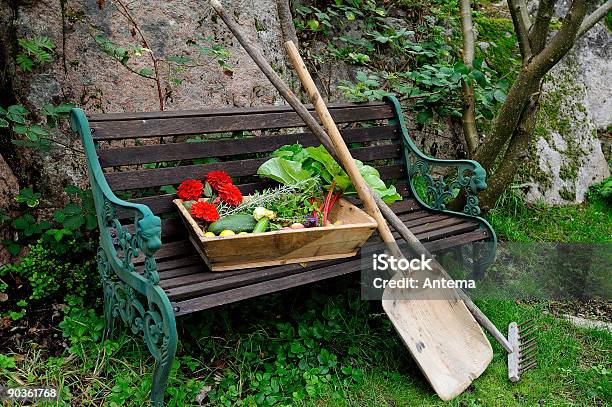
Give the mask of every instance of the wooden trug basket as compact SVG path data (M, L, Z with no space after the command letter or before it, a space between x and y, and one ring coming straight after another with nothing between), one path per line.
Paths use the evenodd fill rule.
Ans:
M176 198L174 201L189 232L189 238L211 271L227 271L240 269L352 257L371 235L377 227L376 221L363 211L344 199L338 200L329 216L331 222L342 221L340 225L268 232L257 234L205 237L202 229L184 206L182 200Z

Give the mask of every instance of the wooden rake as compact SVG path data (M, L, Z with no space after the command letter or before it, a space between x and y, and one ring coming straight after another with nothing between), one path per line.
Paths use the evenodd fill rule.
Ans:
M509 364L518 367L512 377L518 377L527 367L521 368L519 335L517 326L516 344L508 341L461 289L443 299L428 299L411 301L395 298L386 291L387 301L383 301L383 307L412 355L438 395L443 399L448 400L461 393L486 368L492 357L492 350L486 338L475 322L474 318L492 335L509 354ZM433 258L429 252L386 204L368 188L356 167L344 142L293 43L289 42L285 44L291 60L313 102L318 115L326 128L327 134L296 96L270 66L257 48L243 35L239 26L229 15L218 0L211 0L212 6L252 59L324 146L349 175L367 211L378 223L380 235L398 257L402 255L384 217L406 241L414 257L423 254L428 258ZM434 260L432 269L445 278L450 278L444 269Z

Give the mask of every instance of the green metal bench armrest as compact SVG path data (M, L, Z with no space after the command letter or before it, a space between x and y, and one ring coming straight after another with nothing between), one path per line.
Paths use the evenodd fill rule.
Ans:
M457 160L438 159L427 156L417 147L407 131L399 102L394 96L386 97L386 101L392 105L395 113L395 122L402 134L402 138L407 171L408 182L413 198L424 207L436 211L450 214L454 216L473 219L479 223L481 229L486 230L489 236L488 241L477 260L474 252L472 256L474 264L478 262L478 268L484 270L491 264L495 257L497 241L495 232L489 223L480 216L481 211L479 207L478 193L487 188L486 179L486 171L477 161L463 159ZM447 209L446 201L457 196L456 190L462 190L465 195L465 205L462 212ZM453 179L448 183L441 175L435 178L431 171L434 166L456 168L456 173ZM427 203L419 194L415 182L420 176L423 181L429 199Z
M486 179L486 171L477 161L461 159L457 160L438 159L427 156L418 148L407 131L399 103L395 97L387 97L395 110L397 123L402 133L407 169L407 174L410 187L415 199L428 208L444 211L448 211L445 204L446 200L454 196L457 189L463 190L466 196L466 204L463 210L464 215L479 216L481 211L478 205L478 192L487 188ZM431 172L432 166L449 167L455 167L457 171L456 178L447 183L442 176L435 180ZM428 194L434 199L429 203L424 202L417 192L414 181L417 174L424 178Z
M106 180L98 159L88 120L84 112L76 108L71 111L70 120L71 128L80 134L83 144L96 211L100 233L100 246L97 257L104 295L105 337L112 332L114 319L120 317L130 328L133 333L142 333L144 340L156 363L152 387L152 400L154 405L159 406L163 405L163 394L178 342L178 338L173 308L166 293L159 284L155 253L161 246L161 220L145 205L132 203L119 199L112 191ZM121 224L117 215L117 209L134 213L133 231ZM135 259L143 259L142 275L136 268Z
M148 206L129 202L118 198L111 189L106 180L98 159L88 120L83 110L76 108L71 110L70 119L71 128L79 133L84 147L100 232L100 242L108 257L110 263L118 276L143 294L146 294L146 287L148 282L157 285L159 278L156 268L154 254L161 246L161 221L159 217L154 215ZM116 209L126 210L135 213L133 234L117 220ZM132 261L141 251L144 256L144 271L143 276L136 272ZM121 247L121 256L117 251L116 246Z

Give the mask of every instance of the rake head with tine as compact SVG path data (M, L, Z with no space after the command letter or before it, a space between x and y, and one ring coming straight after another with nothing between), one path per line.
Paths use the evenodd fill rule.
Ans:
M514 382L518 381L523 373L527 370L536 367L537 363L535 358L536 346L535 338L531 335L536 331L532 319L519 324L515 322L510 323L508 329L508 340L514 351L508 354L508 375L510 380Z

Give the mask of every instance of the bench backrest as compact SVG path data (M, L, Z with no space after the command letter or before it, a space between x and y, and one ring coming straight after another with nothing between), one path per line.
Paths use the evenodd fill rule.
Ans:
M193 178L201 179L210 170L224 170L237 180L237 184L245 194L271 185L255 175L258 167L269 158L269 153L286 144L299 143L307 147L320 144L312 134L303 132L304 123L290 107L286 106L258 107L192 111L102 114L88 116L100 163L110 186L115 193L132 201L146 204L158 215L177 212L172 203L174 195L166 193L162 187L168 185L176 186L185 179ZM407 194L399 133L393 120L395 115L391 105L381 102L361 104L331 104L329 108L355 158L375 166L384 180L399 180L397 187L402 196Z

